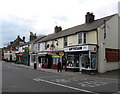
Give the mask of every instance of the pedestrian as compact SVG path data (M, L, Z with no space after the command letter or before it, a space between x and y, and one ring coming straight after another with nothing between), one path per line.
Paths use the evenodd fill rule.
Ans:
M58 66L57 64L58 72L60 72L58 71L62 72L61 67L61 63L59 59L58 61Z

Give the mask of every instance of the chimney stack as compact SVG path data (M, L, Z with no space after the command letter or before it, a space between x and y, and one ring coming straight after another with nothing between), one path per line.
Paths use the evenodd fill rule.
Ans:
M25 37L23 37L23 42L25 42Z
M59 26L55 26L55 28L54 33L58 33L58 32L62 31L62 27L61 26L57 27Z
M33 32L30 32L30 36L29 40L31 41L37 38L36 33L34 35Z
M92 14L94 13L87 12L86 16L85 14L86 18L86 23L92 23L94 21L94 17L96 17Z
M18 38L20 38L19 34L17 37Z
M19 42L20 40L20 36L18 34L17 39Z

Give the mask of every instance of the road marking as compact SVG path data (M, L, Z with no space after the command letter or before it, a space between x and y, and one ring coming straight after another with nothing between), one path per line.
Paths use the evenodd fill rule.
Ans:
M98 82L94 81L85 81L87 82L83 82L77 83L84 87L95 87L105 85L108 83L102 82L96 81Z
M101 79L105 80L109 80L110 82L110 80L113 81L117 81L118 83L118 78L107 78L97 77L93 77L94 80L96 78L101 80Z
M95 94L99 94L91 91L86 90L73 87L61 84L52 82L50 81L45 80L37 78L38 79L32 79L35 81L40 81L48 83L55 85L56 85L68 88L79 91L90 93Z
M62 77L67 77L65 76L45 76L43 77L38 77L41 78L51 78Z

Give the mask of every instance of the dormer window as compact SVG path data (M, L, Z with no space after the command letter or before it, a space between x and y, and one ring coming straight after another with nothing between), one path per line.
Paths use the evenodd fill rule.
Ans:
M86 37L87 39L87 34L82 32L78 34L78 44L86 44L87 40Z

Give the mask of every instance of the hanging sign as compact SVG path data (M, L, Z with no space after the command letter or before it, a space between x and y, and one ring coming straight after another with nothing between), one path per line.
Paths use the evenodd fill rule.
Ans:
M60 57L61 56L64 56L64 52L59 52Z

